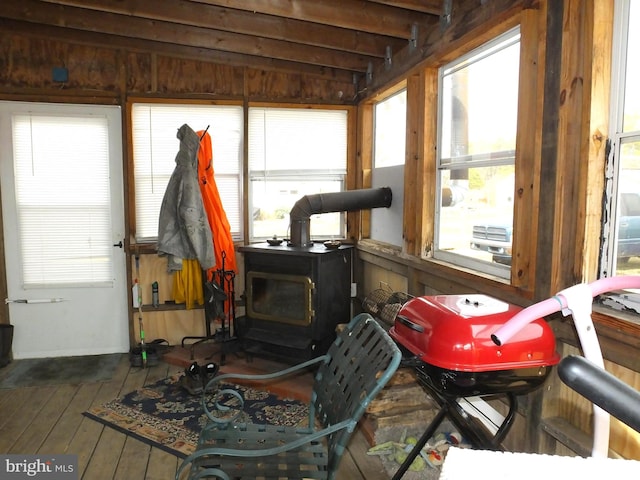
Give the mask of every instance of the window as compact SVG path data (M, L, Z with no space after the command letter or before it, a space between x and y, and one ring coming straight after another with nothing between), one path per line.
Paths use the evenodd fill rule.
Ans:
M394 191L392 204L389 208L371 209L371 238L380 241L394 245L401 246L403 241L404 175L406 140L407 90L403 89L383 99L374 105L374 130L373 169L371 177L372 188L389 187Z
M406 105L407 95L405 89L377 103L374 108L374 168L381 168L405 164L406 125Z
M630 0L616 1L616 15L613 44L611 114L610 127L611 148L608 160L607 173L605 219L603 233L603 252L601 264L601 276L626 275L640 275L640 93L637 87L640 81L640 67L635 59L640 55L640 5Z
M306 195L342 191L344 187L347 161L347 111L338 109L250 107L249 112L249 197L251 216L251 240L257 240L276 236L288 238L289 233L289 213L296 201ZM345 215L341 212L312 215L310 226L312 238L340 238L345 236Z
M103 285L112 283L114 278L112 258L113 253L109 161L109 122L105 115L57 115L23 113L12 115L12 127L16 207L18 216L20 252L22 264L22 284L26 287L43 287L81 285Z
M507 278L510 272L513 219L513 204L515 169L515 156L519 71L519 29L514 29L464 56L442 67L439 72L439 107L438 118L439 132L437 166L437 177L439 197L436 208L436 231L434 257L459 265Z
M242 161L243 111L241 106L229 105L216 105L136 103L132 105L131 114L135 187L136 229L135 237L138 242L153 241L157 239L160 208L168 182L175 168L175 158L179 148L179 141L176 137L177 130L186 123L195 131L208 129L212 143L215 178L226 214L230 223L233 240L242 240Z

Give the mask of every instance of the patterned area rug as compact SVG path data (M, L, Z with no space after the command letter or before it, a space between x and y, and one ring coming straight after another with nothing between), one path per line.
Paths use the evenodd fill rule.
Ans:
M181 373L144 387L100 406L89 409L84 415L153 446L160 448L177 456L183 458L194 451L201 428L208 420L202 409L201 395L191 395L181 387L179 381ZM269 423L290 426L304 424L308 418L308 408L306 404L294 399L282 399L268 392L240 385L228 384L221 384L221 388L236 390L244 399L244 406L240 409L240 402L232 395L225 395L216 401L228 409L224 416L237 416L236 421L259 423Z

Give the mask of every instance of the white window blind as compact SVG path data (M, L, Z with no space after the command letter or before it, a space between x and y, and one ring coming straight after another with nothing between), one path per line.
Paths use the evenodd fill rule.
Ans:
M294 171L309 170L335 171L342 174L346 174L347 122L347 110L333 110L290 108L264 108L252 107L249 111L249 164L252 175L264 174L269 175Z
M274 235L288 237L289 212L297 200L306 195L339 191L343 190L347 161L347 122L348 114L347 110L306 108L285 108L251 107L249 111L249 172L250 188L249 201L252 214L251 240L264 239ZM344 236L344 214L339 212L316 215L311 225L311 236L317 238L331 238Z
M13 115L12 121L17 209L23 271L23 283L25 287L67 284L95 284L113 281L109 172L108 128L107 118L100 116Z
M176 137L177 130L186 123L195 131L208 129L212 142L214 177L219 190L223 206L231 227L234 240L242 239L242 194L241 183L243 111L241 106L166 104L151 104L137 103L132 106L132 125L136 220L136 241L153 241L157 239L160 208L168 182L175 168L175 159L179 146L179 141Z

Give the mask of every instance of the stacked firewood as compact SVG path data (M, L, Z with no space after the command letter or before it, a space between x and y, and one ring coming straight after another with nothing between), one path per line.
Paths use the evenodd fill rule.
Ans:
M435 416L437 409L437 405L417 383L415 373L412 368L399 368L385 387L370 404L366 411L366 417L371 422L374 429L396 426L405 426L409 428L429 423Z

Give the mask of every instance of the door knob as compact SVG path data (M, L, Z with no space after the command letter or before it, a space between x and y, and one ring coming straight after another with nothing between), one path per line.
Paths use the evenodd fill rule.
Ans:
M115 247L123 248L123 244L122 240L117 243L118 244L113 244L114 248Z

